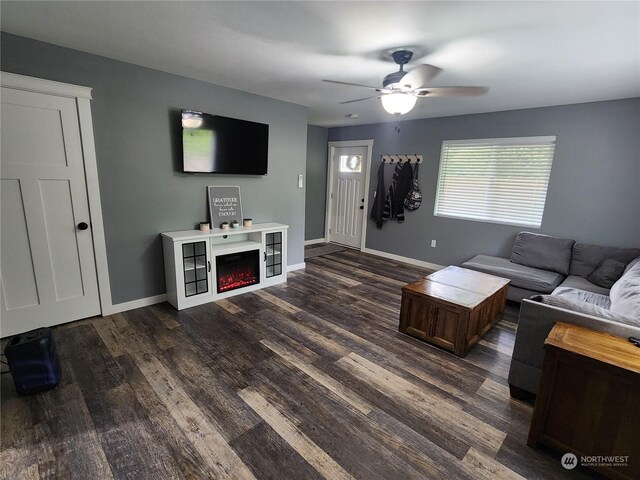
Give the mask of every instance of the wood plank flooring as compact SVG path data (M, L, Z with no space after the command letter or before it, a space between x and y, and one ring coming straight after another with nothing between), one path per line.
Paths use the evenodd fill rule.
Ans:
M559 455L547 450L536 451L525 446L533 407L510 398L506 381L513 344L518 305L509 304L504 319L463 359L398 332L401 286L430 272L423 269L350 250L306 260L307 269L290 273L289 283L179 312L164 304L69 324L53 329L64 371L62 384L53 390L30 396L17 396L10 375L2 375L0 474L1 479L59 478L82 479L204 479L208 478L267 479L508 479L595 478L589 471L567 471L560 467Z

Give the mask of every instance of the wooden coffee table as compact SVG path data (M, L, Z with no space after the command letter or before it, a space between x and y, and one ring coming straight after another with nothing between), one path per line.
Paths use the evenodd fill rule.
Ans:
M450 351L463 358L492 326L500 320L504 313L508 288L510 280L487 274L454 266L453 265L403 287L399 331L421 339Z

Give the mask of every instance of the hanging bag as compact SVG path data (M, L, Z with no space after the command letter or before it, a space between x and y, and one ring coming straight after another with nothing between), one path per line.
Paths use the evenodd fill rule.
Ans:
M418 182L418 170L419 164L416 163L415 168L414 177L410 188L404 200L404 205L407 210L412 211L416 210L420 207L422 200L422 194Z

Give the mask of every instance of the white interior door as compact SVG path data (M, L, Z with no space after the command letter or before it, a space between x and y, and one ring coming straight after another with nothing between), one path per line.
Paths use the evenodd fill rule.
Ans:
M4 337L44 326L50 326L99 314L100 307L81 141L76 99L3 88L1 94L1 231L0 235L1 311L0 335Z
M332 164L331 215L329 237L330 241L359 249L361 245L365 200L364 194L365 182L365 177L367 169L367 147L339 147L334 149L332 160Z

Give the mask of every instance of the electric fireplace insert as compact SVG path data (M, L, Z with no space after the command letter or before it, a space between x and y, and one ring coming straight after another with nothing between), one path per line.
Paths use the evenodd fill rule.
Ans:
M259 250L252 250L243 252L224 255L216 256L216 268L217 292L221 293L259 283L260 274L259 265Z

